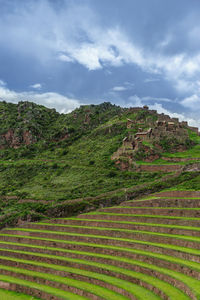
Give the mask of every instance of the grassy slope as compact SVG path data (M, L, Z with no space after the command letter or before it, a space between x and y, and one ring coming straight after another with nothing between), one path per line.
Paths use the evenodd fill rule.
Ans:
M37 300L37 299L39 300L39 298L36 298L32 296L26 295L22 293L12 292L14 291L9 291L1 289L0 290L0 299L3 300Z
M122 145L122 140L127 135L130 130L126 128L126 124L127 118L134 119L139 116L135 114L108 103L104 103L98 106L88 106L82 107L67 115L62 114L58 115L55 111L49 110L41 106L33 105L33 111L30 118L30 106L22 113L22 117L30 121L27 126L42 130L42 135L46 138L33 145L27 146L23 146L18 149L0 149L0 226L2 216L6 216L8 223L13 221L11 220L19 217L26 220L28 215L32 215L32 220L40 218L45 216L45 212L50 209L52 205L68 200L89 197L95 197L102 194L124 188L129 188L144 184L151 184L166 174L157 172L153 173L139 173L131 171L122 171L118 170L110 159L111 155ZM22 119L16 119L17 113L17 107L12 104L7 105L0 102L1 113L6 110L6 115L7 121L4 125L4 130L9 128L11 125L15 128L22 126ZM183 188L190 188L199 189L198 177L191 179L184 175L177 183L185 181ZM198 150L200 146L198 145L193 148L182 153L183 157L198 157ZM190 138L194 141L200 143L200 138L195 133L190 132ZM30 199L39 200L34 203L27 202L19 204L18 199ZM179 157L179 153L165 153L165 156L172 156ZM85 117L88 113L90 109L89 117L90 123L85 122ZM69 137L63 140L61 136L67 132ZM159 160L154 163L160 165L163 161ZM54 137L54 140L49 141L47 137ZM193 185L188 184L190 179ZM48 202L42 203L42 199ZM17 199L12 198L14 195ZM53 122L50 121L52 117Z

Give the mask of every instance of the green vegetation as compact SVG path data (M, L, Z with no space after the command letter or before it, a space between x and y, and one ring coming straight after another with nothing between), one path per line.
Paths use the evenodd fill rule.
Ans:
M125 247L121 247L104 245L105 249L112 250L121 251L121 253L125 252L132 253L160 259L180 264L182 266L186 266L198 271L200 271L200 267L198 263L197 262L189 261L168 255L161 254L152 252L153 251L148 251L133 249ZM92 252L88 252L75 250L70 250L61 248L49 247L44 247L38 246L36 247L40 250L49 250L57 252L66 253L66 255L71 253L71 254L75 253L84 257L85 255L93 257L99 257L108 258L108 255L101 254ZM56 257L52 255L43 254L41 253L37 254L28 249L28 251L22 250L24 251L12 250L6 250L8 253L12 251L13 255L16 253L33 255L33 259L35 256L35 260L37 260L37 257L55 258ZM16 246L20 246L20 245L27 248L34 248L34 246L29 244L7 243L10 245ZM184 251L184 247L181 247L175 246L174 249L185 252ZM161 246L162 244L151 243L150 245L159 245ZM91 244L89 243L86 245L91 247L95 244ZM62 260L62 257L61 257L57 255L56 258ZM0 251L5 251L5 249L0 247ZM200 251L196 250L196 254L200 254ZM101 248L101 245L97 244L97 247ZM118 257L119 257L123 254L118 253ZM187 251L190 253L194 254L194 252ZM165 248L165 244L163 244L164 249ZM113 256L112 259L116 259ZM144 241L143 244L145 244ZM111 258L110 255L109 258Z
M70 299L75 300L86 300L87 298L77 295L74 294L67 291L65 291L44 285L36 283L37 282L32 282L22 279L11 276L4 275L0 274L0 280L3 282L9 283L13 284L13 283L18 285L23 286L30 288L37 289L35 290L43 291L51 295L53 295L62 299L66 299L66 300Z
M136 285L114 277L108 276L104 274L100 274L83 270L77 268L65 267L63 266L44 263L21 259L6 258L4 257L5 260L23 263L29 265L34 265L40 267L40 266L50 268L53 270L58 271L71 273L95 279L100 280L128 291L131 295L138 295L139 299L143 299L141 295L147 294L150 298L148 299L161 299L155 295L147 290ZM103 287L82 281L72 279L51 274L29 271L18 268L16 273L21 273L27 275L31 275L53 281L57 281L60 283L66 284L66 278L67 278L67 285L71 285L87 291L104 299L117 299L127 300L130 298L123 296L118 293ZM0 269L7 270L14 270L14 268L0 265ZM82 260L63 259L69 262L74 261L78 262L83 263ZM45 257L61 259L57 256L49 255ZM111 267L110 268L116 271L117 268ZM93 264L96 266L100 266L100 264ZM28 254L32 253L26 252ZM120 272L122 270L119 268Z
M104 231L105 235L89 234L84 234L73 232L59 232L59 235L66 236L66 238L69 236L77 237L82 236L80 237L98 238L103 239L101 238L116 239L108 235L112 232L119 232L119 236L120 236L120 232L132 233L134 235L135 233L139 233L141 235L146 235L159 236L172 238L183 239L181 240L192 241L198 243L200 243L200 237L195 237L186 235L172 234L163 233L147 231L143 230L133 230L114 228L102 228L96 227L95 230L100 231ZM31 233L52 234L58 234L58 232L57 231L43 230L32 229L22 228L8 228L7 230L11 232L14 231L21 232L19 231ZM125 239L119 237L118 240L123 240ZM94 227L90 227L91 230ZM98 233L101 234L101 233L102 232ZM88 228L89 230L89 225Z
M121 213L103 212L90 212L92 213L87 213L87 215L97 215L95 214L101 215L105 215L118 216L122 216L137 217L154 218L168 219L181 220L200 220L200 218L196 217L192 218L193 217L181 217L177 216L161 215L143 214L139 214Z
M16 273L20 274L24 274L26 276L33 276L38 278L42 278L48 280L53 281L77 288L78 289L87 291L104 299L108 299L115 300L119 299L124 300L128 300L128 298L121 295L120 294L106 288L102 288L101 286L91 284L91 283L86 282L79 280L72 279L68 277L64 277L56 275L45 273L33 271L25 270L21 268L16 268L18 269L12 267L1 265L0 266L0 270L4 270L13 271ZM68 267L63 267L50 264L48 264L31 261L31 264L34 265L46 267L56 270L64 271L88 276L88 277L92 277L101 278L102 276L101 275L90 272L72 268ZM26 264L30 264L30 261L26 260L18 259L7 258L3 257L5 261L5 259L6 259L10 261L19 262ZM79 295L74 294L73 299L77 299L75 297ZM119 281L116 278L115 282ZM105 282L106 280L106 275L104 280ZM65 293L63 290L63 295L65 295ZM66 295L67 297L67 292Z
M160 227L171 228L187 230L200 231L200 229L199 227L189 226L169 225L163 224L150 223L146 222L147 223L141 222L139 222L117 221L118 224L127 224L135 226L139 225L144 226L151 226ZM80 226L76 225L61 224L47 223L38 222L37 225L49 226L53 226L66 228L70 227L79 228L90 228L92 227L88 227L81 224ZM80 218L81 219L75 218L77 219L70 218L70 220L89 221L93 221L97 222L97 220L84 219ZM114 221L108 220L110 221L102 220L98 220L98 222L106 222L110 224L111 223L116 223L116 221ZM102 228L101 226L99 229Z
M95 243L82 242L74 241L67 241L67 240L39 237L33 237L24 235L8 234L3 234L2 236L9 239L10 238L18 238L20 242L21 241L19 245L25 245L26 247L32 243L34 248L36 244L38 249L43 248L45 247L43 247L37 246L37 241L50 242L66 244L66 246L70 244L95 248L95 247L100 248L105 248L105 244ZM154 246L155 247L162 248L170 250L171 249L188 254L197 255L195 256L200 256L200 251L196 249L185 247L181 247L176 245L170 244L160 243L145 241L134 239L126 239L118 238L117 240L119 240L125 242L129 242L131 246L132 245L137 244ZM128 251L132 248L122 247L118 247L114 246L106 245L106 248L111 249L121 250L124 249L124 251ZM15 243L11 242L6 242L6 244L11 245L15 245ZM28 244L24 244L24 239L27 240ZM5 244L5 242L0 241L0 245ZM112 238L111 237L111 241L116 239Z
M3 300L39 300L39 298L34 298L36 297L26 295L22 293L19 293L11 291L0 289L0 299Z
M199 278L200 271L199 262L200 252L199 221L199 202L186 197L171 197L163 206L164 196L154 197L153 193L157 193L164 190L200 190L200 137L195 130L176 121L169 123L170 118L164 115L160 116L146 107L142 109L133 109L121 108L108 102L97 105L82 106L69 114L60 114L53 110L28 102L20 102L16 105L0 101L0 229L9 225L16 227L3 229L0 234L0 298L5 300L24 299L38 299L31 296L42 297L42 293L61 299L88 299L93 294L99 298L111 300L136 298L141 300L146 299L178 299L182 300L199 299L200 295ZM157 168L141 166L141 170L159 170L158 166L165 165L159 172L139 172L138 165L154 164ZM4 287L11 290L22 291L22 294L4 290ZM193 193L193 199L197 199L198 194ZM86 213L78 217L72 217L81 213ZM136 140L136 134L143 136ZM37 221L34 225L29 221Z
M54 110L29 102L20 102L15 104L0 102L0 227L17 223L20 220L39 220L50 216L50 211L69 216L85 210L88 206L93 209L99 206L101 201L97 199L100 195L106 199L114 199L111 204L118 203L124 199L127 189L133 189L143 185L148 185L150 190L158 191L164 188L169 188L170 184L159 183L166 174L159 172L150 173L134 171L134 166L129 170L121 171L110 158L121 146L124 137L137 132L139 128L146 131L152 122L156 122L158 116L142 109L136 112L113 105L107 102L97 105L85 105L68 114L59 114ZM198 153L200 137L188 128L188 137L192 143L198 143L192 149L190 144L185 156L191 151L191 158L198 157ZM183 174L172 185L178 185L184 181L187 189L187 179L198 182L193 173L187 176ZM132 128L126 128L127 118L137 122ZM143 141L144 147L155 148L154 142ZM153 164L172 164L159 158ZM77 199L74 204L68 200ZM124 157L124 162L128 163L128 159ZM138 161L139 165L147 162ZM190 162L181 162L178 164L185 164ZM141 187L141 193L145 190Z
M188 248L186 243L191 242L200 243L200 238L193 236L192 231L196 231L196 227L136 222L130 222L126 221L127 214L114 214L109 212L109 207L103 212L94 212L86 215L94 216L95 219L84 218L84 214L81 218L57 219L57 223L45 222L40 222L33 225L39 228L45 226L46 230L38 229L32 229L30 224L25 228L12 228L5 230L0 236L4 240L0 242L0 259L6 262L0 265L0 270L14 271L13 262L18 266L16 274L24 274L24 276L34 276L38 280L44 278L57 282L64 283L64 279L58 274L52 275L54 271L61 272L65 272L86 278L92 278L109 284L127 291L139 299L144 299L145 295L149 299L160 299L160 297L143 287L143 283L148 283L148 288L151 286L155 287L171 299L192 299L191 297L199 298L200 294L198 275L200 268L198 262L200 251L197 249ZM65 224L60 224L59 221L69 220L112 223L112 215L120 215L124 217L123 221L115 221L117 228L96 226ZM115 299L116 294L101 287L99 290L93 289L94 285L90 285L82 279L79 288L87 290L95 294L102 293L102 297L106 299ZM159 232L159 227L179 229L189 229L188 235L161 233ZM141 230L125 229L120 228L120 224L139 225L143 225L148 226L148 231ZM157 243L149 241L148 235L155 236L162 241ZM100 216L101 214L109 216L109 220L97 219L95 216ZM134 239L120 237L121 233L129 235L133 233ZM68 284L73 286L77 283L71 277ZM189 220L190 218L174 216L173 220L180 219ZM122 280L119 276L113 276L113 274L120 274L129 280ZM138 279L137 285L131 282L131 278ZM151 232L151 226L158 228L157 232ZM184 242L185 247L179 245L179 241ZM185 260L184 253L190 256ZM151 211L157 208L147 207ZM83 233L78 233L78 229L83 230ZM59 228L65 228L64 232L59 230ZM99 232L99 235L95 234L95 230ZM183 254L176 257L176 253ZM47 272L38 272L41 269ZM89 234L91 229L94 234ZM121 206L122 210L127 207ZM163 208L164 209L171 209L171 207ZM163 218L170 218L168 215ZM158 209L163 209L159 205ZM184 210L189 209L184 206ZM197 220L200 218L191 218ZM108 275L110 271L112 276ZM171 244L167 244L171 240ZM43 242L45 246L41 246ZM49 230L46 229L49 225ZM143 246L146 247L144 251Z
M137 272L116 267L111 265L107 265L103 263L90 262L86 262L80 259L64 258L58 257L51 255L45 255L45 257L54 258L60 259L60 260L79 263L97 267L112 271L116 273L121 273L127 275L131 277L140 279L141 281L145 281L153 285L158 287L162 290L170 297L181 297L178 299L190 299L176 288L173 287L165 282L153 277ZM8 260L19 262L23 262L29 264L40 266L45 266L50 267L55 270L66 271L79 274L86 275L89 277L95 277L104 281L110 277L103 274L97 274L90 272L82 270L59 266L60 265L54 265L19 259L5 258ZM139 297L139 299L143 299L144 295L148 296L148 299L160 299L159 297L148 291L144 289L142 289L136 285L116 278L110 278L111 282L118 286L128 290L130 294L131 293ZM116 294L110 291L109 292L104 289L100 288L96 286L94 291L91 287L91 292L97 295L98 294L98 290L102 292L101 296L105 299L117 299ZM117 257L113 257L108 255L95 255L93 256L108 258L113 259L119 261L127 262L133 265L136 264L150 267L149 264L141 263L124 258ZM32 271L22 270L24 269L18 269L18 273L22 272L26 274L33 273ZM43 277L50 278L48 274L40 274L33 272L39 277ZM0 265L0 269L12 269L9 267ZM119 299L127 299L129 298L123 297L118 294ZM197 280L192 280L191 278L190 283L197 283ZM82 284L80 281L80 286L87 287L86 283ZM52 280L56 280L58 276L54 276L50 275L52 276ZM60 282L64 281L60 278L59 277ZM162 268L156 268L162 271ZM152 266L152 270L156 267ZM184 275L180 277L184 279ZM177 277L178 272L176 272ZM104 297L107 296L107 298Z
M181 183L170 188L171 189L166 189L166 191L171 190L176 191L174 190L186 191L184 190L195 191L199 191L200 189L200 175L198 176L197 177Z

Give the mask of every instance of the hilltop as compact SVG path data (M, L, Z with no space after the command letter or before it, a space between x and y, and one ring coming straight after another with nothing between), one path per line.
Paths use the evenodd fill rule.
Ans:
M171 118L167 115L163 114L159 114L154 110L149 110L147 106L132 108L122 108L107 102L97 105L86 105L79 108L68 114L60 114L54 109L49 109L41 105L26 101L22 101L17 104L7 103L4 101L0 103L0 149L21 149L14 153L16 158L17 154L22 157L32 156L39 146L40 152L50 147L67 146L71 145L75 141L85 136L91 137L103 135L115 137L120 135L122 136L121 145L113 155L111 159L125 159L126 157L135 161L137 160L152 161L161 157L163 152L175 152L187 150L195 145L193 132L199 135L198 128L189 126L186 122L181 122L176 118ZM4 159L9 153L5 151L1 154Z
M66 216L93 209L101 205L106 206L121 202L135 193L138 195L181 184L193 189L198 189L200 139L198 129L191 127L186 123L148 109L148 107L138 108L122 108L107 102L97 105L84 105L68 114L60 114L52 109L26 101L15 104L0 102L0 156L1 160L0 171L0 192L1 196L0 209L0 218L1 226L27 220L36 220L54 215Z

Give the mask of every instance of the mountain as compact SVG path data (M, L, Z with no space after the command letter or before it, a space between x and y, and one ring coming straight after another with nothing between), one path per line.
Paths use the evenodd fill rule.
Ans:
M24 145L29 145L41 141L58 141L74 135L81 135L102 123L107 121L116 114L122 110L121 108L109 103L104 103L100 105L83 106L75 110L70 114L60 114L54 109L49 109L43 106L27 101L25 102L20 102L17 104L8 103L4 102L0 102L0 145L1 149L10 147L13 148L17 148Z
M106 206L120 202L135 193L139 195L175 185L181 184L194 189L199 189L199 171L198 162L200 158L200 140L198 129L191 127L186 123L151 110L146 107L140 108L122 108L107 102L97 105L90 105L82 106L67 114L60 114L52 109L26 101L15 104L0 102L0 220L1 226L25 220L31 220L60 215L71 215L82 211L94 209L100 205Z

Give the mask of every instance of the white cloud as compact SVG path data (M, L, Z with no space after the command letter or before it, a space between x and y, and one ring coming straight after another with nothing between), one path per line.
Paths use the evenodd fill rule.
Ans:
M0 80L0 86L6 86L7 85L5 81L4 80Z
M174 102L172 99L159 97L155 97L145 96L147 97L142 97L141 100L144 101L153 101L156 102L154 101L163 102Z
M144 71L153 74L160 74L165 79L171 82L175 89L181 94L195 91L197 78L199 78L200 72L200 53L190 56L184 53L167 56L157 49L156 52L149 52L146 48L145 50L128 38L127 34L119 28L111 28L103 29L97 24L95 22L91 28L85 28L85 33L90 41L86 42L75 41L73 37L68 44L67 40L61 42L63 46L62 50L71 61L77 62L90 70L96 70L104 68L106 66L118 67L127 64L134 64L140 67ZM156 81L160 79L150 77L145 80L145 83Z
M29 86L34 89L39 90L42 88L42 84L38 83L34 84Z
M180 122L181 121L187 121L190 126L194 126L200 128L200 123L198 111L197 114L193 114L195 113L190 114L189 112L176 113L169 110L163 107L164 106L160 103L156 102L153 104L148 105L149 107L149 109L155 110L159 113L163 113L173 118L178 118ZM145 101L152 99L160 101L168 102L172 102L172 100L171 99L167 99L146 97L139 97L136 95L135 95L128 98L128 103L127 103L123 106L128 107L142 107L146 104ZM194 98L193 101L197 101L198 100L199 106L200 109L200 98L198 99L195 96L195 100ZM192 103L192 98L191 101Z
M141 98L136 95L129 97L128 101L129 99L129 101L127 105L125 106L130 107L143 107L144 105L144 103L143 103Z
M109 28L106 30L101 29L98 24L93 24L92 28L86 28L86 35L90 38L88 42L80 42L73 40L70 44L66 41L62 41L63 48L62 49L63 53L65 52L67 56L69 56L75 61L83 65L90 70L94 70L101 69L105 66L111 66L118 67L123 65L127 63L135 63L139 65L144 65L145 61L141 53L141 49L137 49L128 39L125 34L118 28Z
M73 62L74 60L70 57L64 54L60 54L58 57L58 60L65 62Z
M133 64L138 66L143 71L149 73L146 83L154 81L154 74L159 74L171 83L181 96L186 93L192 97L200 92L199 78L200 74L200 51L188 56L184 51L178 54L171 54L167 55L164 51L175 37L167 33L160 42L149 50L148 46L145 49L131 36L119 26L109 26L100 22L97 15L86 5L73 4L73 1L63 1L62 9L54 9L50 1L45 0L43 1L30 1L32 6L16 4L16 10L13 3L13 11L3 16L0 20L0 44L9 46L16 55L20 54L31 61L32 57L38 60L41 64L45 64L49 67L50 64L56 64L58 60L64 63L78 63L91 71L103 69L106 74L110 74L109 66L113 73L114 67ZM125 83L113 88L113 92L121 92L129 88ZM199 26L191 32L191 40L197 39L199 31ZM39 90L38 82L31 87ZM184 106L188 105L188 98L183 101ZM1 82L0 80L0 86L6 86ZM163 98L157 101L165 101ZM89 1L82 1L86 3Z
M182 105L195 111L200 109L200 96L199 96L196 94L191 95L193 96L187 97L181 101L181 103Z
M18 92L14 91L2 86L0 86L0 100L3 101L3 100L8 102L17 103L20 101L31 101L45 106L51 108L56 108L56 110L62 113L67 113L73 110L81 105L81 103L78 99L69 98L60 94L52 92L43 93L33 92Z
M169 45L174 37L167 33L163 40L150 51L147 47L144 50L141 45L135 41L133 37L129 37L127 33L118 26L108 26L101 24L96 14L87 5L73 4L73 1L63 1L62 9L55 10L48 0L42 1L31 1L31 6L27 5L16 6L16 10L0 19L0 31L1 29L0 42L4 45L9 45L16 53L20 53L26 56L34 56L43 64L55 63L56 59L65 62L76 62L83 65L89 70L98 70L108 66L117 67L127 64L135 64L140 67L143 71L155 74L159 73L172 82L179 92L186 91L186 89L194 89L189 82L196 81L194 77L200 73L200 52L189 56L185 53L166 55L162 49ZM199 26L191 32L192 40L198 36ZM152 81L150 77L146 82Z
M162 104L158 103L153 104L155 105L151 105L149 106L151 110L152 109L157 110L158 113L163 113L170 116L170 117L174 118L178 118L180 122L181 121L187 121L190 126L195 126L199 128L200 128L200 123L199 119L194 116L191 117L187 114L183 113L175 113L168 110L163 107Z
M146 83L148 83L160 81L160 79L156 78L147 78L143 81Z
M116 86L111 89L115 92L120 92L128 90L127 89L127 87L121 86Z
M123 85L115 86L111 89L113 92L121 92L129 90L132 90L134 87L135 86L134 83L133 83L126 81Z

